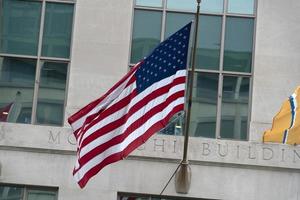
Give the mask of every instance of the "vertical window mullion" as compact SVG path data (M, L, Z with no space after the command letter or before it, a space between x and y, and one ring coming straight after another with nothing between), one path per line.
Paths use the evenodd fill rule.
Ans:
M228 2L228 0L224 0L223 5L223 9L222 26L221 41L220 54L220 58L219 69L220 73L219 74L218 93L217 111L216 128L216 138L221 138L220 134L221 124L221 112L222 98L223 80L223 76L222 74L223 70L224 52L225 41L226 23L226 14Z
M217 111L216 128L216 137L217 139L221 138L220 134L221 124L221 117L222 107L221 109L222 101L223 79L223 74L221 73L219 73L219 77L218 90L218 96L217 107Z
M27 187L24 187L23 192L23 196L22 200L27 200Z
M164 39L165 34L166 22L166 12L167 0L163 0L163 12L162 17L161 32L161 43Z
M34 124L35 124L36 120L37 100L38 96L39 82L40 81L41 61L40 62L42 47L42 40L43 36L44 22L45 17L46 1L44 0L42 2L41 18L40 23L39 35L38 52L37 57L36 72L35 83L33 101L32 110L31 123Z

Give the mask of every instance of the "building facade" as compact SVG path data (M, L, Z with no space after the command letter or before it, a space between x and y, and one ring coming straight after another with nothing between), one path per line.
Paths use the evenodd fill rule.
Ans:
M104 168L99 174L92 178L84 189L80 189L72 177L72 172L76 159L76 141L67 122L68 117L85 105L103 94L127 72L138 61L149 54L154 47L175 31L193 19L196 6L196 0L89 0L0 0L0 200L20 200L117 199L122 200L137 199L197 199L260 200L264 199L281 200L300 200L300 147L281 144L267 144L262 142L263 132L272 127L272 119L279 110L282 103L300 84L300 16L299 12L300 4L297 0L202 0L196 56L196 66L188 156L192 172L191 187L188 194L176 194L173 178L162 195L160 194L180 162L183 152L182 117L174 117L166 128L152 137L125 159Z

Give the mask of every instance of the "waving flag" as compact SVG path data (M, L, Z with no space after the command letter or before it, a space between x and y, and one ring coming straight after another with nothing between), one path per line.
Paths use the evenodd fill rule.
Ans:
M300 87L298 87L295 91L283 104L278 114L274 117L272 126L271 130L269 130L265 131L263 138L264 142L271 142L287 144L300 144L300 107L299 109L300 103Z
M74 131L78 146L77 153L77 162L74 168L73 173L75 179L81 187L85 186L89 179L107 165L122 159L139 146L155 133L164 127L172 116L184 108L184 101L185 86L187 70L186 70L191 23L184 27L163 42L146 58L137 64L116 84L105 94L100 98L92 102L70 117L68 120Z

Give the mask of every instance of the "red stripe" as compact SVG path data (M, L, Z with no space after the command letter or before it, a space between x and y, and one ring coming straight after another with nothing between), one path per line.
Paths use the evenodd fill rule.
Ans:
M117 120L114 121L102 127L93 133L83 140L82 145L80 142L80 148L84 147L87 144L91 142L101 136L117 128L125 123L129 117L140 109L152 100L163 94L167 93L170 89L171 88L179 84L181 84L185 82L185 77L179 77L181 78L173 79L175 80L171 83L154 91L144 98L138 102L129 109L128 113L123 116ZM106 117L112 114L114 111L108 109L106 114L102 116L101 116L91 123L86 130L87 130L93 125L104 119Z
M130 125L122 134L117 136L103 144L95 148L79 159L79 161L80 165L84 165L86 163L94 157L100 154L110 147L120 143L124 141L132 132L142 126L146 122L153 116L158 113L162 112L164 108L165 108L171 103L177 99L184 96L184 91L180 91L171 96L164 102L154 107L148 112L144 114L142 118L140 118Z
M69 125L70 124L71 124L87 114L101 102L104 98L108 96L118 87L129 77L137 70L141 63L139 63L132 67L132 68L128 73L107 92L101 97L99 99L95 100L84 107L68 118Z
M118 161L127 156L134 150L142 144L148 139L155 133L165 126L165 125L170 119L173 115L182 110L183 110L184 106L185 105L181 104L173 108L171 112L163 119L159 121L152 126L141 136L128 145L123 151L117 153L110 156L106 158L100 163L88 171L78 183L81 188L83 188L89 180L91 178L107 165Z

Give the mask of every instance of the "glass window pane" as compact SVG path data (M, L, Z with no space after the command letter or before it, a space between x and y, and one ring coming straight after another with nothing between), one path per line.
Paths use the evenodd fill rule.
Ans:
M31 114L33 98L34 86L36 64L36 60L26 59L10 58L4 57L6 58L0 57L0 121L12 122L27 123L31 123Z
M136 0L136 5L141 6L157 7L162 7L162 0L149 0L151 1L147 0Z
M253 14L254 12L254 0L229 0L228 5L228 12L231 13L248 14Z
M131 63L136 63L141 59L151 53L154 48L159 44L161 35L161 24L162 12L150 11L139 10L135 10L134 24L133 31L132 41L131 58Z
M170 9L182 10L191 11L196 11L197 9L197 1L195 0L167 0L167 8ZM202 1L200 5L200 11L203 12L207 12L222 13L223 11L223 0L205 0L207 1Z
M196 66L197 68L206 69L217 70L219 69L220 51L221 37L222 21L222 17L214 16L205 16L201 15L200 17L199 36L197 47L196 58Z
M0 184L0 200L22 200L23 198L23 189L19 187L9 186L1 186Z
M47 3L46 6L45 20L43 38L42 52L42 56L53 57L58 57L69 58L72 27L73 17L73 5L71 4L51 3Z
M247 140L247 130L248 114L249 92L249 86L250 80L246 77L231 77L225 76L223 82L222 108L221 121L221 138L227 138L243 140Z
M218 70L219 68L220 50L221 36L222 22L222 18L217 16L212 16L200 15L200 22L198 34L199 37L197 46L196 59L196 68L207 69ZM165 38L169 37L173 33L194 19L194 14L187 14L175 13L169 12L171 13L167 13L166 19L166 23Z
M62 125L63 121L64 102L65 96L66 81L68 64L67 63L63 63L43 62L41 69L41 75L39 89L37 109L37 115L36 122L39 124Z
M186 14L170 12L167 12L166 19L166 24L165 33L164 37L167 38L174 33L184 26L190 22L194 19L194 15L192 14Z
M194 86L192 107L191 118L191 130L195 130L194 136L201 136L206 137L215 138L216 122L217 103L218 83L218 74L200 73L195 74L196 85Z
M245 72L251 72L252 57L253 37L253 31L254 23L253 19L247 18L228 17L226 23L225 43L224 56L224 70L228 71Z
M37 51L38 43L40 22L41 8L41 2L28 1L8 0L0 0L0 53L16 54L33 55L37 55Z
M27 199L28 200L55 200L57 199L56 194L57 193L53 191L49 191L33 190L28 190Z

